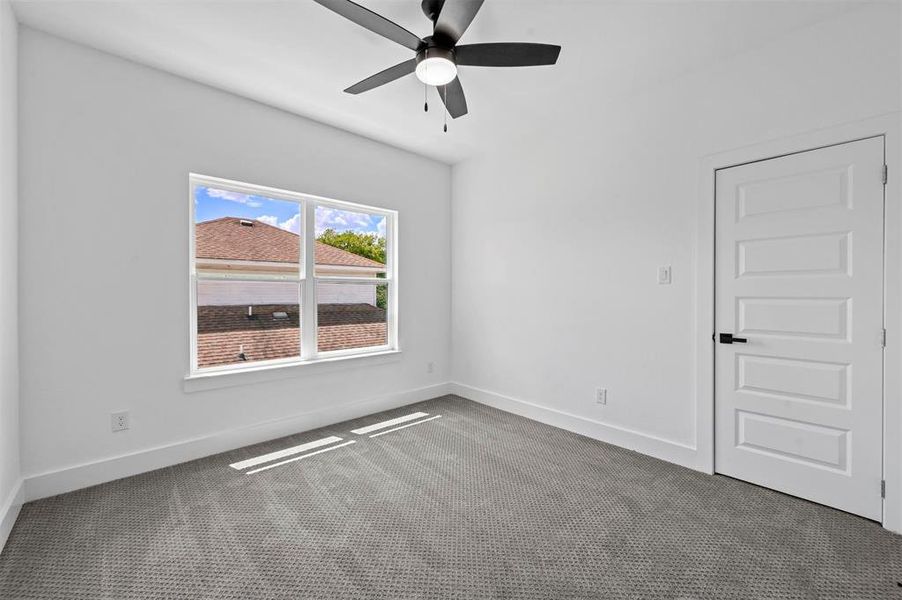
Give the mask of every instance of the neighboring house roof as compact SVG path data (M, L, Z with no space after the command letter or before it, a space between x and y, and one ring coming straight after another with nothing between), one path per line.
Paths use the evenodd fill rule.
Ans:
M268 360L298 356L300 337L298 305L254 305L254 319L248 319L246 306L199 306L197 317L198 336L197 341L198 364L200 368L239 362L239 348L243 347L247 361ZM366 304L324 304L318 306L318 350L323 351L379 346L387 343L386 313L382 309ZM272 316L277 312L287 313L287 319L277 319Z
M197 258L227 260L297 263L299 259L300 245L300 235L256 220L243 219L236 217L223 217L217 219L196 224L195 246ZM365 257L316 241L315 246L315 264L385 269L385 265ZM242 222L252 224L243 226Z

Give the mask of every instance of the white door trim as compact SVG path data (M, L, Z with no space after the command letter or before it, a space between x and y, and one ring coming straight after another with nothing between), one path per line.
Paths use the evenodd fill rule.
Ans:
M889 167L889 176L886 188L884 305L888 344L885 353L884 384L884 432L883 469L886 486L883 514L883 527L902 534L902 407L902 283L902 204L900 200L902 177L902 157L899 140L902 133L902 120L899 112L709 155L700 159L696 256L696 320L695 324L696 372L695 390L697 395L696 434L697 469L709 473L714 473L714 346L711 335L714 331L715 181L716 170L756 161L876 136L884 136L886 163Z

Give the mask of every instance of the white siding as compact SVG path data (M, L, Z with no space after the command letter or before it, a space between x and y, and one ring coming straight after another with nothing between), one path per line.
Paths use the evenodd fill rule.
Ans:
M299 304L298 284L289 282L278 282L268 283L253 281L236 281L198 281L197 288L197 301L199 306L220 305L283 304Z
M376 286L371 284L350 284L344 283L340 284L332 283L326 284L320 283L317 287L317 301L321 304L353 304L364 303L376 306Z
M294 283L275 282L271 283L252 281L198 281L197 300L199 306L222 305L282 304L298 304L298 285ZM376 304L376 286L371 284L319 284L317 292L318 303L344 303L348 304L357 303Z

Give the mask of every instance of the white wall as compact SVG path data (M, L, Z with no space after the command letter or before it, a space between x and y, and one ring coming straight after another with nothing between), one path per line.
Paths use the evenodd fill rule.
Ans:
M900 35L897 3L860 7L773 40L760 47L623 98L613 98L589 70L576 85L571 101L546 118L555 127L537 131L527 126L528 138L493 149L454 168L452 208L452 320L454 377L462 393L566 425L685 464L696 465L695 330L696 301L695 252L701 165L705 156L743 146L900 110ZM656 285L657 266L673 265L673 285ZM595 387L608 387L608 405L595 404ZM568 47L563 51L578 54L590 48Z
M23 27L20 35L21 295L21 362L23 467L31 497L141 470L284 433L434 395L448 378L450 310L450 168L441 164ZM188 369L188 171L399 210L400 358L300 367L248 387L224 387L186 393L183 379ZM110 434L109 412L131 410L131 430ZM52 471L149 450L149 458L122 458L100 468L89 466L62 474ZM264 426L252 434L234 436L234 430L282 419L285 426ZM427 374L426 361L436 361L435 373Z
M18 286L18 222L17 175L17 22L7 0L0 0L0 316L0 420L0 550L4 544L21 501L17 496L20 480L19 435Z

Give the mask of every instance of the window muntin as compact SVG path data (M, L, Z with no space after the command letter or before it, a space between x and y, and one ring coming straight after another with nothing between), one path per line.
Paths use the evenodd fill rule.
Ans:
M197 175L191 175L191 372L234 371L256 366L311 362L326 357L364 354L397 349L394 259L397 212Z

